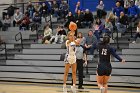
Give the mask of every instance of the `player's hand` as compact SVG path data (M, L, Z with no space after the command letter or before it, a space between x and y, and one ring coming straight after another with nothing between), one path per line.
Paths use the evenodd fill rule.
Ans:
M86 62L82 65L85 67L87 66L87 61L84 61Z
M125 63L125 60L123 58L122 63Z

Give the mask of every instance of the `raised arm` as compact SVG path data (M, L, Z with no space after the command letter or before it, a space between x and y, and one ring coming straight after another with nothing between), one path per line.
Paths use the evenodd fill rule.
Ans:
M110 48L110 51L113 56L121 62L122 60L122 59L116 52L114 48Z

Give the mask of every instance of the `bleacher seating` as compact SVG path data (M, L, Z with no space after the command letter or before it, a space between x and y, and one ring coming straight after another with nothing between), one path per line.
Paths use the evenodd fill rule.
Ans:
M22 33L22 39L29 39L29 36L32 34L36 34L35 30L34 32L30 31L22 31L18 30L20 29L16 27L15 28L13 27L9 27L9 30L7 31L0 31L1 38L6 42L9 43L20 43L20 41L18 42L15 41L15 35L19 33L20 32Z
M47 44L49 45L41 44L37 43L33 44L34 41L32 41L27 43L23 43L26 44L30 47L26 48L24 48L20 53L16 53L13 58L6 60L5 65L1 65L0 68L0 80L19 81L30 81L35 82L37 79L37 82L50 82L45 80L49 80L56 80L56 83L58 79L59 80L61 81L57 83L62 83L64 70L64 62L59 60L61 59L60 58L61 54L65 53L66 49L61 49L62 44ZM113 75L110 81L110 85L123 86L131 86L130 82L135 84L135 86L139 86L140 81L139 80L138 78L140 74L138 69L140 65L139 62L140 59L139 58L140 53L139 50L139 44L132 44L124 43L120 43L120 48L125 48L120 51L121 50L117 50L118 53L126 59L129 62L124 64L116 62L118 60L114 60L114 58L112 58L112 64L113 68L112 75ZM96 68L97 62L96 57L93 61L93 57L92 55L88 55L88 59L89 61L88 66L88 70L89 74L86 74L86 78L84 79L86 83L89 82L89 83L94 81L95 83L96 79L95 76L96 78L95 72L96 74ZM29 40L31 36L33 36L37 33L33 32L26 31L21 33L25 36L24 40ZM11 42L10 44L7 44L7 49L13 49L15 48L15 44ZM87 29L83 29L85 30L79 29L78 31L85 33L89 30ZM116 46L115 41L111 39L111 44L112 46ZM98 54L97 50L94 54ZM71 80L70 78L67 80ZM119 81L119 84L115 84L118 83ZM4 50L3 53L4 55Z
M56 48L60 49L61 48L61 44L47 44L49 45L41 44L31 44L31 49L38 48L38 49L42 49L43 47L43 49L48 48L55 48L58 49Z
M129 44L129 48L135 48L139 49L140 48L140 44Z
M65 51L65 49L61 49L61 44L51 44L47 45L43 44L31 44L31 48L29 49L23 49L22 54L16 54L13 60L7 60L5 65L0 66L0 75L1 73L0 79L4 81L4 77L6 77L5 80L16 80L17 77L17 81L35 81L35 79L38 79L38 82L45 82L44 79L48 80L51 79L56 79L62 81L63 77L64 66L64 62L62 61L60 61L60 54L64 53ZM117 86L121 85L125 86L125 84L121 84L125 82L129 87L130 85L126 83L137 83L136 84L136 86L140 86L137 84L140 82L138 79L139 74L140 74L138 69L140 65L138 62L140 61L139 56L136 56L127 52L123 54L126 58L125 59L129 62L124 64L116 62L113 61L112 64L113 68L112 75L113 75L110 81L111 85L115 85L113 84L119 82L120 84L116 84ZM89 70L89 75L86 75L89 80L84 82L87 82L96 81L95 76L97 61L95 62L89 61L90 63L88 64ZM93 58L93 56L92 55L88 55L88 60L92 60ZM126 50L132 50L130 49L123 49L122 52ZM131 81L131 78L135 78L134 80L132 79ZM58 74L58 78L56 77ZM63 50L62 51L62 52L59 51ZM28 74L30 73L31 75Z

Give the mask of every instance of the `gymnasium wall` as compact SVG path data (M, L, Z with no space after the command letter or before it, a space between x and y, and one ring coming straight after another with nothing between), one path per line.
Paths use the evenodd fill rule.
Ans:
M99 0L69 0L70 11L72 11L74 13L75 8L77 1L80 1L81 2L81 6L82 10L88 9L92 11L92 12L96 11L96 6L98 5L99 1ZM113 6L114 8L115 2L117 0L103 0L105 5L105 10L111 10L112 8Z

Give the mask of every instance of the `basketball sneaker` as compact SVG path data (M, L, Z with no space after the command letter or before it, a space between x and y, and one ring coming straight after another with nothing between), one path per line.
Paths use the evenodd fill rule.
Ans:
M63 93L67 93L67 88L63 86Z
M105 89L104 87L100 87L101 93L104 93Z
M71 89L73 93L76 93L76 87L75 86L71 86Z

